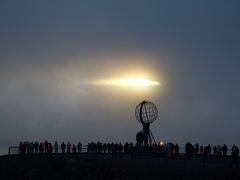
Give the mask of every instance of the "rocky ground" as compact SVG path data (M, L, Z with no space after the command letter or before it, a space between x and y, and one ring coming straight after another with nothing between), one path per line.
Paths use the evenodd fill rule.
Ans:
M69 154L49 155L44 154L42 155L24 155L4 156L0 157L0 175L1 179L62 179L105 180L131 180L136 179L140 180L147 179L156 179L173 180L177 179L181 180L199 180L203 179L210 180L222 180L224 179L235 180L240 180L240 172L238 168L230 168L229 164L231 161L230 157L187 157L183 156L179 157L155 157L143 155L128 155L124 154L118 155L88 154L68 155Z

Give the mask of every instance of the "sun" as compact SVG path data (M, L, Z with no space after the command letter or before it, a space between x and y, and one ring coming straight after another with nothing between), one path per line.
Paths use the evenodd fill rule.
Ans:
M109 84L114 86L127 87L127 86L134 87L143 87L159 85L160 84L156 81L152 81L147 79L139 78L128 78L126 79L120 78L116 79L113 79L109 81Z
M104 86L108 86L125 87L134 87L138 88L143 87L158 86L161 84L157 81L153 81L149 79L140 77L130 77L126 78L121 78L103 79L97 80L92 83L95 85Z

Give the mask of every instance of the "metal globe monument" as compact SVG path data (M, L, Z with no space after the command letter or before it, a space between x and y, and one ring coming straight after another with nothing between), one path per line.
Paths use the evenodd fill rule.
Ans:
M135 109L135 116L138 121L143 125L143 127L142 131L138 132L136 136L137 144L147 146L152 144L153 142L156 143L156 142L152 133L150 129L150 124L154 122L157 118L158 114L158 110L156 106L151 102L147 101L143 101L137 105Z

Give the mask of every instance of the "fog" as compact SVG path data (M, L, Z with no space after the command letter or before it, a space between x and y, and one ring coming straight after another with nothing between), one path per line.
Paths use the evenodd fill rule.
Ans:
M0 1L0 136L0 146L5 148L11 145L16 145L21 141L35 141L54 140L86 143L90 141L121 142L130 141L135 142L135 134L142 128L134 115L134 110L138 103L144 100L148 100L154 103L159 109L158 119L150 126L157 141L162 140L183 144L188 141L206 144L239 143L240 96L239 73L240 44L239 1L155 1L70 1L38 1ZM131 89L103 86L95 86L88 82L100 79L122 77L130 74L143 75L161 83L161 86L153 87L143 90Z

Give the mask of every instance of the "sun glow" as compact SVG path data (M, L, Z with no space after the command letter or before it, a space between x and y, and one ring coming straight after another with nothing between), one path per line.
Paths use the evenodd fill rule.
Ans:
M93 82L94 85L101 85L110 86L127 87L143 87L156 86L160 85L160 83L156 81L152 81L148 79L135 77L131 78L132 77L128 78L122 78L106 79L98 80Z

